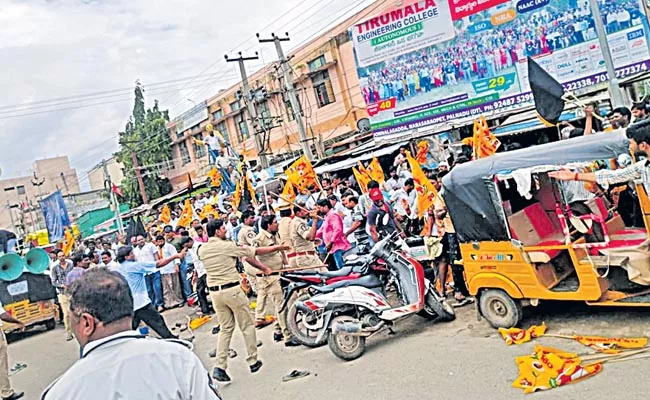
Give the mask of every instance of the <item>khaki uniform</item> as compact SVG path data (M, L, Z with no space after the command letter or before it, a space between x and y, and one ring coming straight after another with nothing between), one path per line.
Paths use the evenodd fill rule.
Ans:
M276 331L281 331L286 340L291 336L287 328L285 315L286 311L281 314L279 312L282 306L283 300L283 291L280 282L280 275L272 275L270 276L257 276L258 287L256 313L256 319L261 320L265 318L265 311L267 304L267 299L274 306L276 321L275 327ZM258 260L265 265L273 270L279 270L283 268L283 258L280 251L269 254L257 256ZM255 247L269 247L278 245L280 240L277 234L272 234L267 231L263 230L256 236L255 243Z
M236 269L236 260L240 257L256 257L254 248L247 246L238 246L233 242L213 237L199 248L198 257L203 262L207 275L207 285L210 292L210 297L221 327L217 341L217 356L215 366L224 370L227 368L228 352L236 321L243 334L248 356L246 361L251 365L257 362L257 341L253 318L249 310L249 303L247 298L239 284L239 275ZM228 288L217 290L224 285L235 285Z
M257 234L255 233L254 228L246 225L242 225L238 234L237 241L240 245L249 246L254 246L254 241ZM248 277L248 279L254 291L257 291L257 281L256 277L257 269L245 262L243 262L244 270Z
M298 217L294 217L290 226L290 235L294 252L287 254L287 256L289 263L292 268L313 266L319 268L322 264L319 258L318 258L315 245L313 241L307 239L307 235L311 229L306 220Z
M291 225L292 219L289 217L282 217L278 225L278 232L280 244L293 247L291 236Z

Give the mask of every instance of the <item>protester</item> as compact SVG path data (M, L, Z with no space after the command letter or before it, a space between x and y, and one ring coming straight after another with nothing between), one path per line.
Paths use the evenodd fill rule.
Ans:
M212 304L209 302L207 297L208 293L207 288L205 267L198 257L198 250L203 243L196 241L191 238L185 238L183 242L184 247L187 249L187 256L191 257L194 268L194 276L197 296L202 315L212 314L213 312Z
M162 286L163 290L164 306L167 309L180 307L183 305L183 301L181 292L180 283L178 276L180 269L180 261L184 257L175 257L179 254L175 247L162 236L158 236L156 239L156 243L158 248L157 260L161 260L173 258L173 262L165 267L160 269Z
M237 246L234 242L226 240L226 229L222 221L218 220L208 224L207 229L209 238L208 243L201 246L198 253L199 259L203 262L207 275L207 282L210 295L221 328L218 336L216 364L212 375L217 380L226 382L231 380L226 372L229 347L236 321L242 331L248 354L247 360L251 372L255 373L262 367L262 363L257 356L257 341L253 319L249 311L248 300L240 286L238 273L235 267L237 259L241 257L250 264L266 274L271 274L272 270L256 260L254 255L262 255L278 251L286 250L286 246L279 246L256 249L248 246Z
M146 284L149 297L158 312L162 312L164 309L164 303L163 290L160 271L157 270L146 275ZM158 248L152 242L146 242L144 236L138 235L136 239L136 245L133 249L137 261L141 263L155 263L158 252Z
M332 206L330 200L324 199L317 202L319 213L325 220L317 233L317 238L322 238L326 246L326 251L331 257L338 269L342 268L344 264L343 253L352 247L344 235L343 222L342 218Z
M73 256L72 260L74 266L72 269L66 276L66 287L70 286L73 282L81 277L86 271L89 267L90 261L88 254L78 253Z
M363 211L356 196L349 196L347 199L346 207L352 211L352 218L353 222L349 229L345 232L345 236L347 237L352 234L355 238L356 246L369 245L369 238L365 229L366 221L366 217L363 213Z
M417 220L418 216L417 205L417 192L414 190L415 186L413 179L409 178L404 181L404 186L401 188L392 192L390 199L391 204L398 218L403 224L405 231L410 234L419 230L419 225Z
M67 276L74 266L72 261L67 258L63 250L59 250L56 252L57 260L53 266L51 272L51 280L57 294L57 298L60 308L60 313L62 314L65 328L66 337L66 341L70 341L73 339L70 322L69 307L69 297L65 290L66 288L66 284Z
M98 266L107 268L112 269L116 268L118 265L118 263L112 259L112 253L109 251L105 251L102 253L102 257L101 264Z
M199 359L191 350L191 344L180 341L167 341L144 337L132 329L134 325L133 312L136 295L131 293L133 289L123 277L117 273L100 269L90 271L70 287L72 323L76 338L81 347L81 359L45 390L41 398L45 400L109 400L118 397L128 399L134 398L168 400L220 400L221 398L215 385ZM140 287L145 295L144 278Z
M180 253L175 253L170 257L159 259L155 263L149 262L137 262L132 246L124 246L119 249L117 260L120 264L116 270L126 279L133 295L133 324L132 329L136 329L142 320L162 338L176 338L168 329L161 315L152 304L147 292L146 283L146 275L155 271L185 256L185 249Z
M380 239L380 235L386 235L398 231L403 237L405 235L401 226L395 217L393 210L389 204L385 203L383 194L380 189L374 188L369 191L369 198L373 203L367 215L367 223L372 241L376 244Z
M634 103L631 110L635 120L634 123L639 122L647 118L648 114L647 105L645 101L640 101L642 102Z

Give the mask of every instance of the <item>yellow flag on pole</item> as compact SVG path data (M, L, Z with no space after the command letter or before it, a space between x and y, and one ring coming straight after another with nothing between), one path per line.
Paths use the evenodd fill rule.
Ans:
M240 202L241 202L241 183L237 182L235 190L232 197L232 205L234 211L238 210Z
M302 190L303 190L312 185L320 187L317 176L310 161L304 156L302 156L295 161L285 172L289 180L295 186Z
M433 204L438 195L438 191L433 184L427 177L423 171L419 163L412 157L407 150L407 159L410 165L417 195L418 215L421 219Z
M352 169L356 180L363 193L367 193L368 191L367 185L371 179L370 178L367 174L362 173L355 167L353 167Z
M69 256L73 248L74 244L74 237L70 228L69 227L65 228L63 247L62 245L62 250L66 256Z
M159 220L165 224L169 224L171 221L171 212L169 207L166 203L163 208L159 217Z
M193 218L193 210L189 199L187 199L186 201L185 199L184 207L182 211L178 221L177 226L187 227L190 225Z
M487 121L483 115L480 118L474 121L474 128L473 143L475 159L485 158L495 153L502 143L490 132Z
M381 165L376 157L374 157L366 169L367 175L373 180L377 181L381 186L385 181L385 175Z
M281 198L288 202L292 203L295 202L296 197L296 193L293 185L290 180L286 181L285 185L281 194Z
M214 167L209 171L208 176L210 179L210 185L213 187L217 187L221 186L222 180L223 179L221 174L216 167Z

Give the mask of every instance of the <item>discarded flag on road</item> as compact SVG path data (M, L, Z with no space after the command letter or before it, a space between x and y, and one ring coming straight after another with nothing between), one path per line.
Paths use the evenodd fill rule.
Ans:
M517 345L528 342L534 338L542 337L546 332L547 326L543 323L539 326L534 325L527 329L513 328L499 328L498 331L501 335L505 341L507 345L517 344Z
M644 337L632 338L612 338L593 336L574 336L576 341L597 351L608 354L616 354L620 353L624 350L631 349L640 349L646 347L648 339Z
M530 86L533 96L537 113L540 120L545 124L549 126L556 126L565 106L565 102L563 98L565 93L562 85L556 80L545 70L530 57L528 59L528 77Z

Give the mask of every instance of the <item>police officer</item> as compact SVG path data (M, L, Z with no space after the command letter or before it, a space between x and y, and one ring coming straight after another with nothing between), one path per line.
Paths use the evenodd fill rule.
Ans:
M265 317L264 312L268 299L274 305L276 321L274 340L279 341L286 339L285 346L289 347L301 345L292 339L286 325L286 316L284 310L281 315L279 311L282 307L283 299L283 292L280 283L280 276L276 274L268 276L258 276L258 289L256 313L256 322ZM266 247L277 246L280 241L278 233L278 223L274 214L262 217L261 224L261 230L255 239L255 247ZM275 271L282 269L284 264L284 257L281 251L257 256L259 261L270 268Z
M265 274L272 274L272 270L255 259L255 255L262 255L285 250L285 246L260 247L238 246L233 242L226 240L227 230L222 220L216 220L207 224L208 242L200 247L198 257L203 262L207 275L207 283L213 305L221 328L218 336L216 365L213 371L213 376L217 381L227 382L231 380L226 372L229 347L236 321L242 331L248 354L247 360L251 372L255 374L262 366L262 362L257 357L257 341L253 319L249 311L248 300L240 286L238 273L236 269L236 262L239 257Z
M191 350L191 344L177 340L162 340L145 337L131 330L133 314L133 298L126 281L119 273L101 268L88 271L69 287L72 330L81 347L81 358L43 393L41 400L108 400L116 397L169 400L221 400L215 385L199 359Z
M241 227L237 236L236 241L239 245L248 246L254 246L254 241L257 234L254 228L256 220L254 211L247 210L242 213L241 218ZM249 282L254 292L257 292L257 282L256 275L258 270L244 261L243 266ZM256 321L256 328L262 328L270 324L264 320L260 322Z
M292 246L291 235L291 218L292 214L291 205L284 200L280 199L280 204L277 208L279 212L280 216L280 221L278 227L278 233L281 245Z
M303 206L297 205L294 208L294 214L295 216L291 222L290 229L290 234L292 243L293 251L287 255L289 263L292 268L301 267L320 267L322 264L317 254L314 241L318 227L316 211L308 212ZM310 215L314 218L310 227L306 219Z

